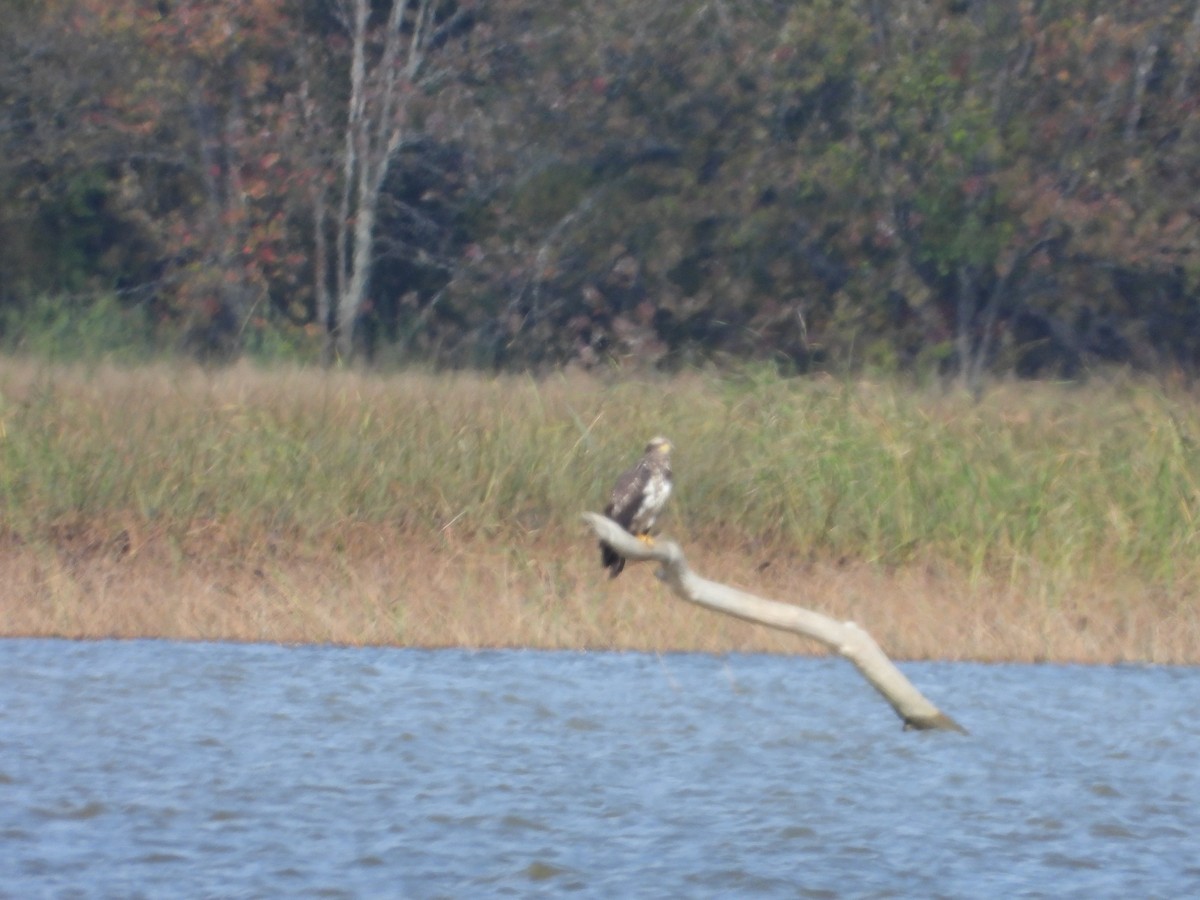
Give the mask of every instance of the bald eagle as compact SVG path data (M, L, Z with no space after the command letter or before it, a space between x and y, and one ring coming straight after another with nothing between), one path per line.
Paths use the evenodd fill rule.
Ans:
M651 543L649 532L664 507L672 489L672 472L670 462L671 444L665 437L653 437L647 445L641 459L618 478L604 511L606 516L640 539ZM623 570L626 560L602 540L600 544L602 565L609 570L609 578L615 578Z

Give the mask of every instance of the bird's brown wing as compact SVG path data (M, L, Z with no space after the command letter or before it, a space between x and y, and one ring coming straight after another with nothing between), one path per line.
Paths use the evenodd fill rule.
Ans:
M647 462L643 459L622 474L616 482L604 511L606 516L628 531L631 527L634 517L642 502L642 497L650 472ZM624 568L625 560L609 545L601 541L600 545L603 567L609 570L609 578L615 578Z
M650 476L650 469L646 461L642 460L622 474L614 487L604 514L627 530L631 527L633 519L641 503L647 481Z

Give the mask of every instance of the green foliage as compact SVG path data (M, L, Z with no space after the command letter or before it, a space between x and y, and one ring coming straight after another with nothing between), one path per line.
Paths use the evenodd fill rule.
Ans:
M574 210L594 183L594 178L589 171L579 166L565 165L553 165L532 174L522 183L516 187L511 201L514 214L522 221L536 227L550 228Z
M129 362L148 359L156 354L154 334L143 306L126 307L110 293L95 298L57 297L38 297L26 307L0 306L0 344L6 352L26 354L57 361L95 361L109 359Z
M1096 4L907 4L901 12L876 3L708 4L568 3L538 11L517 0L445 9L454 31L435 40L437 77L421 83L381 206L366 321L377 357L532 370L563 363L678 368L694 360L782 360L794 370L966 368L1056 373L1107 358L1150 365L1200 366L1196 301L1200 224L1189 204L1200 188L1200 112L1193 101L1199 42L1194 5L1159 0L1118 9ZM337 284L335 229L355 215L338 207L351 63L348 43L326 6L186 2L173 16L145 0L65 0L42 7L22 4L0 41L0 181L7 199L0 217L0 307L20 306L28 296L156 286L162 307L177 321L236 320L243 350L273 358L306 350L296 331L319 319L320 289ZM246 325L256 304L271 306L263 329ZM126 317L128 326L154 331L161 323Z

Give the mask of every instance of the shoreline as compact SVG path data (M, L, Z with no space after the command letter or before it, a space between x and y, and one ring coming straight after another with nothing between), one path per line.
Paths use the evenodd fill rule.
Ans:
M158 534L139 539L123 530L106 537L85 530L45 543L8 540L0 549L0 569L10 574L0 609L0 638L133 639L435 648L830 655L814 642L691 607L656 581L649 565L634 565L610 583L582 530L575 540L532 539L518 546L487 538L415 535L387 527L359 525L339 547L214 540L203 532L182 541ZM1115 578L1083 598L1037 596L1000 580L928 564L898 568L858 563L763 559L698 543L686 549L700 573L766 597L807 607L863 625L894 660L1084 664L1200 665L1200 616L1184 591L1126 584Z
M704 577L862 625L894 659L1200 664L1200 562L1200 403L1192 394L1143 379L1075 386L1000 384L981 399L903 384L765 378L697 372L639 380L562 373L543 379L473 374L322 372L294 368L72 367L0 358L0 635L112 637L388 645L822 654L822 647L688 606L637 565L610 583L580 512L601 507L613 480L652 433L669 434L678 445L677 486L662 527Z

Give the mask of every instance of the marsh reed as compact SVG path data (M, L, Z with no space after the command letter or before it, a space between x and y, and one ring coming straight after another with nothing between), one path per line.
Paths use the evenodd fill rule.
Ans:
M7 585L0 603L0 633L511 646L811 650L791 640L676 606L643 569L606 583L577 513L600 508L612 478L655 432L675 440L676 493L663 528L684 544L697 569L768 595L855 617L899 657L1197 661L1200 631L1194 592L1200 491L1200 402L1188 391L1141 379L1095 380L1087 385L999 384L977 402L956 392L901 383L780 378L765 370L622 378L566 373L541 378L471 374L325 372L303 368L62 366L0 358L0 563Z

